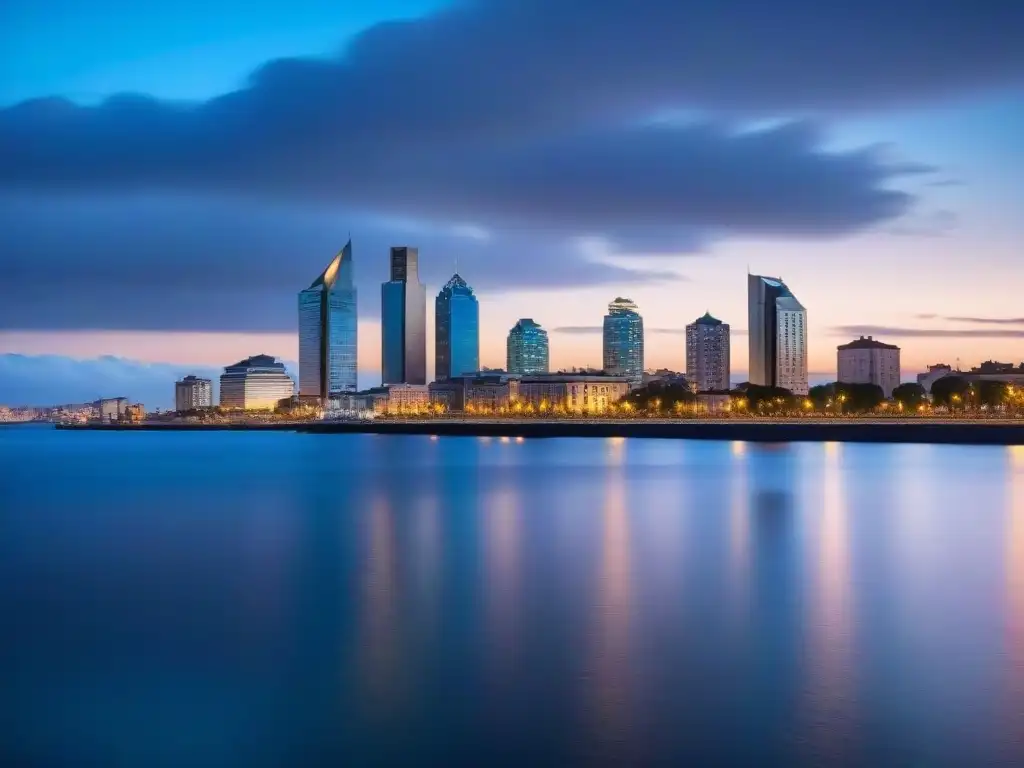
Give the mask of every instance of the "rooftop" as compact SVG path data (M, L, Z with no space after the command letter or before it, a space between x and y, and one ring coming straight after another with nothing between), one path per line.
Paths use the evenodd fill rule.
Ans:
M840 345L836 348L839 350L875 349L882 349L899 350L899 346L887 344L874 340L872 336L862 337L846 344Z

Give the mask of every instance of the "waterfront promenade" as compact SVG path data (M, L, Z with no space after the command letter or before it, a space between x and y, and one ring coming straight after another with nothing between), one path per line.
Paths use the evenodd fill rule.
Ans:
M58 425L58 429L120 431L200 431L215 430L291 431L320 434L358 434L530 438L580 437L623 437L704 440L737 440L759 442L829 442L1024 445L1024 420L911 418L905 419L864 417L831 419L798 418L714 419L483 419L462 418L337 420L294 422L241 422L219 423L151 422L136 424L90 424Z

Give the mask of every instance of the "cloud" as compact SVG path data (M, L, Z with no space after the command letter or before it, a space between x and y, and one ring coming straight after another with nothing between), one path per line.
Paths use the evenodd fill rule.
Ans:
M599 334L603 333L603 326L560 326L551 329L551 333L557 333L571 335L582 335ZM686 328L657 328L645 327L644 330L645 335L686 335ZM748 334L746 329L734 329L730 328L730 335L744 336Z
M1003 318L981 317L969 317L949 316L944 318L949 321L960 322L975 324L1004 325L1024 325L1024 317L1018 318Z
M100 398L125 396L134 402L142 402L149 408L172 408L174 404L174 382L189 373L210 378L214 381L215 398L220 370L199 366L187 366L162 363L148 363L111 356L83 359L52 355L35 356L14 354L0 354L0 404L11 406L49 406L63 404L90 402Z
M976 329L934 329L868 325L844 325L831 328L833 335L846 336L860 336L918 338L1024 338L1024 328L1018 330Z
M422 246L425 264L460 263L481 288L641 282L674 277L673 273L593 264L577 245L580 238L600 237L616 252L688 253L724 236L832 237L895 221L914 210L915 197L897 187L906 176L932 177L929 166L893 160L881 147L829 150L823 120L838 113L899 106L1021 84L1024 50L1018 43L1024 4L943 0L927 5L870 0L848 8L807 0L778 0L772 3L710 3L651 0L641 10L624 0L474 0L410 21L380 23L357 36L338 59L275 59L256 70L242 89L186 105L128 93L89 107L47 97L0 110L1 328L185 328L282 330L294 326L294 291L318 271L352 229L361 254L382 254L399 239ZM358 264L362 309L374 312L380 274ZM691 122L650 118L682 110ZM774 119L750 130L751 117Z

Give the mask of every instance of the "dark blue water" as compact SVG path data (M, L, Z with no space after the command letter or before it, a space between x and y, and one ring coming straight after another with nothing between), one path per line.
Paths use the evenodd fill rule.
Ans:
M1024 448L710 443L628 440L494 440L259 433L65 433L37 427L0 428L0 595L3 623L1 752L9 766L127 766L728 764L985 765L1024 761Z

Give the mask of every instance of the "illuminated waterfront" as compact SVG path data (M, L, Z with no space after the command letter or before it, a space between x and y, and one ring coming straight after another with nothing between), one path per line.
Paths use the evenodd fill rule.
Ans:
M3 466L2 608L9 628L6 685L22 705L8 716L4 748L20 764L256 765L338 763L538 764L645 763L659 757L692 763L990 764L1024 760L1020 715L1024 707L1024 454L1021 448L820 444L761 446L749 443L598 439L586 440L299 434L284 432L78 433L29 426L0 429L0 462Z

